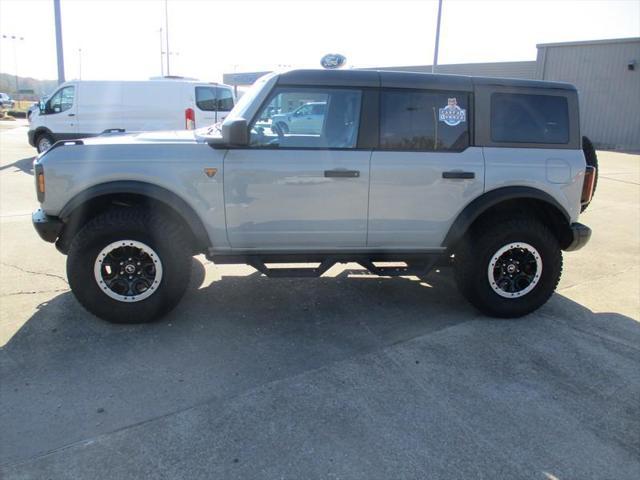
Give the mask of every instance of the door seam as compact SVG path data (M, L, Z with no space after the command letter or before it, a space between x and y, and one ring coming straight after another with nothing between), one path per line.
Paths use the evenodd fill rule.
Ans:
M365 247L369 246L368 242L369 236L369 225L370 205L371 191L372 169L372 156L374 152L372 149L370 152L369 161L368 184L367 204L366 225L365 243Z
M227 157L230 151L227 149L223 157L222 162L222 183L223 203L222 207L223 207L225 226L225 235L230 249L233 248L230 241L228 227L226 205L227 207L226 194L226 184L225 180L226 170L226 165Z
M483 179L482 192L485 193L486 191L486 174L487 170L485 152L485 147L481 147L481 151L483 162Z

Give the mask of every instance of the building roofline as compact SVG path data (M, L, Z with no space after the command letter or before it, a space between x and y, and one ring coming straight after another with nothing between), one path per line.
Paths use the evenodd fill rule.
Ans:
M469 66L480 66L512 64L535 64L537 60L532 60L503 61L493 62L474 62L464 63L442 64L438 64L435 68L446 67ZM398 65L394 66L362 67L357 67L358 70L391 70L397 68L403 69L414 68L429 68L433 65L405 65L401 66Z
M535 45L537 48L548 47L576 46L587 45L613 44L620 43L629 43L640 42L640 37L630 37L626 38L609 39L595 40L577 41L567 42L545 43Z

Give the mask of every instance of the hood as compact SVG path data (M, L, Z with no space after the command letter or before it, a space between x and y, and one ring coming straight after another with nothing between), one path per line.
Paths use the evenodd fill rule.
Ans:
M83 139L84 145L115 144L144 143L201 143L192 130L178 130L174 131L160 131L142 132L120 133L106 133L98 136Z

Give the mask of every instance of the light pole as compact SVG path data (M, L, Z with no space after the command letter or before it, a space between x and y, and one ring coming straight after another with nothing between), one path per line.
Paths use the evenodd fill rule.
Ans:
M169 56L179 56L180 54L179 52L171 51L172 52L166 51L161 51L162 55L166 55L167 59L167 75L165 76L170 76L168 66L169 60Z
M15 86L16 94L18 94L19 90L18 68L17 55L17 41L24 41L24 37L13 35L7 35L3 34L1 39L11 40L13 45L13 58L14 62L15 80Z
M58 74L58 79L59 85L65 81L64 65L63 48L62 40L61 21L60 0L53 0L54 6L55 27L56 37L57 62Z
M167 71L167 76L171 75L170 74L170 59L169 36L169 31L168 24L169 26L168 15L168 0L165 0L165 27L166 43L165 41L166 46L167 58L166 57Z
M160 57L161 73L161 77L165 76L164 75L164 58L163 43L162 31L163 32L162 26L159 30L160 50Z
M79 80L83 79L82 78L82 50L80 47L78 50L79 72Z
M437 20L437 24L435 44L434 54L434 58L432 66L432 73L435 73L436 68L438 61L439 40L440 34L441 17L442 5L443 0L439 0Z

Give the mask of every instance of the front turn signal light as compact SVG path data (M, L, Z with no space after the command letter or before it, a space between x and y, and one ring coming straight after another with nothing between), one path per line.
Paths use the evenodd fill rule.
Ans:
M45 192L45 182L44 173L40 173L38 176L38 192L44 194Z
M45 179L43 166L39 164L35 164L35 169L36 186L37 200L41 203L44 201L46 185L45 187Z

